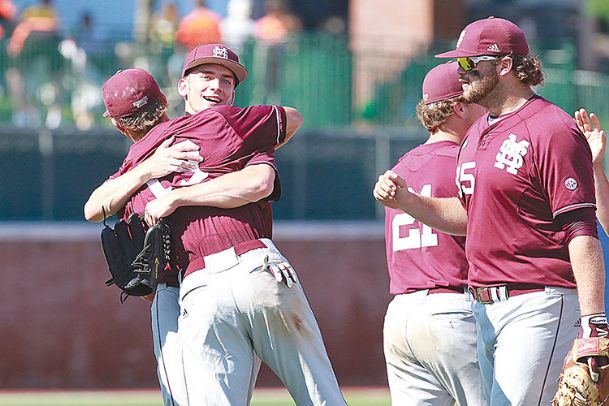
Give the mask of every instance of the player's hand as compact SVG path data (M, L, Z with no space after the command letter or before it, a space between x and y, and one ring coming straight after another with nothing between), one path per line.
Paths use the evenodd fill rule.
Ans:
M155 225L161 218L166 217L173 213L178 208L173 205L173 201L170 196L166 195L158 198L147 203L145 208L144 215L144 221L150 226Z
M588 112L582 108L574 113L575 120L578 127L585 135L591 149L593 158L593 163L597 165L601 165L605 153L606 145L606 138L604 132L601 128L600 122L597 116L593 113L588 114Z
M577 338L589 339L587 338L607 338L609 335L609 328L606 317L604 313L599 313L586 316L582 316L580 319L580 331ZM598 382L599 378L599 368L606 365L609 365L609 358L605 357L588 357L586 360L582 359L579 361L585 361L588 365L590 373L590 376L594 382Z
M203 160L199 152L199 148L196 144L189 140L180 142L172 145L175 140L174 135L161 143L151 157L144 162L148 165L150 177L153 179L159 178L174 172L179 172L192 171L198 168L198 164Z
M290 288L296 283L298 283L298 278L295 271L292 267L287 260L277 263L269 263L269 259L268 255L264 257L263 268L270 272L274 277L278 284L284 281L287 287Z
M408 198L411 193L407 187L406 181L394 172L389 170L384 173L385 174L380 175L373 191L373 195L375 199L387 207L399 209L408 203Z

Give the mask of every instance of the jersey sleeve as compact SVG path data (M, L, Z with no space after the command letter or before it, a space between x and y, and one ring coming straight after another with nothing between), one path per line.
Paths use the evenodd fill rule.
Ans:
M538 166L540 181L549 198L550 207L554 217L563 213L582 208L589 207L595 208L595 192L591 152L586 140L573 124L563 122L550 126L548 138L544 137L538 137L541 141L536 149L539 155Z
M278 106L260 105L248 107L241 109L232 109L225 118L235 132L251 150L263 150L281 143L285 140L286 134L286 117L285 108Z

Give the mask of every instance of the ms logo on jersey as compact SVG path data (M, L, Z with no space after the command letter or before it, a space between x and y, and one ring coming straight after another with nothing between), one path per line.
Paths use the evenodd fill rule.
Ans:
M524 163L523 157L528 153L529 142L524 140L517 142L515 134L509 134L508 138L503 143L500 148L500 152L496 156L496 160L494 167L501 169L504 169L509 173L516 175L518 170Z

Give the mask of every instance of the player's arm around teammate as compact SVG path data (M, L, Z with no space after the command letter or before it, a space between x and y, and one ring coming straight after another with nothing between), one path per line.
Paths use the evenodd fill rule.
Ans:
M596 213L597 218L600 224L606 233L609 233L609 183L603 167L603 160L606 149L606 137L604 132L601 127L598 117L593 113L588 114L587 110L582 108L575 112L574 117L579 128L585 135L592 152L593 164L594 171L596 204L597 208Z
M84 207L85 220L94 222L101 221L106 217L110 217L120 210L137 190L149 180L161 177L177 171L193 170L202 159L195 144L184 142L173 145L174 136L162 143L152 156L144 161L134 169L116 178L109 179L93 191Z
M127 172L116 178L107 181L94 191L85 206L85 218L90 221L103 221L104 211L108 217L120 210L135 192L149 180L158 178L173 172L192 171L202 159L195 143L179 143L170 147L173 136L157 148L152 156ZM227 54L227 59L214 55L209 46L202 46L187 55L183 71L183 76L178 82L178 91L185 99L185 111L190 114L196 114L212 106L232 104L236 86L247 77L247 70L238 62L238 57L226 48L216 46L212 49L224 49ZM131 122L120 119L131 116L139 109L121 99L126 84L131 80L139 80L139 96L146 96L146 100L153 100L166 107L166 98L151 75L143 75L141 70L130 70L128 74L120 73L115 75L103 85L104 99L108 109L104 115L111 118L113 124L126 136L134 142L142 140L153 126L169 119L164 109L160 117L154 116L155 123L144 128L130 126ZM286 122L285 138L277 141L276 149L286 144L302 124L302 116L296 109L284 107ZM248 203L246 198L242 204ZM233 61L228 56L234 57Z
M160 218L171 215L178 208L184 206L208 206L227 209L239 207L249 203L257 202L269 196L273 191L276 174L271 166L262 164L248 166L240 171L226 174L207 182L183 188L175 189L164 195L148 203L144 213L144 219L150 225L156 224Z
M234 208L250 203L259 201L269 196L273 192L276 175L274 168L265 164L248 165L241 171L225 174L214 180L185 188L176 189L148 203L145 212L145 219L148 224L153 225L161 218L171 215L177 208L184 206L210 206L220 208ZM286 114L286 135L284 140L276 145L275 150L287 143L299 129L303 122L302 116L298 110L290 107L284 107Z

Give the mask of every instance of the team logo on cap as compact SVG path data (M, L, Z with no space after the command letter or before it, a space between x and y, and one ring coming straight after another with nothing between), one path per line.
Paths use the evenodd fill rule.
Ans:
M212 55L215 57L219 57L221 58L228 59L228 52L226 48L217 46L215 47L214 47Z
M133 106L139 109L140 108L148 103L148 96L143 97L143 98L136 101L132 103Z
M566 179L564 184L567 189L572 191L576 189L578 186L577 180L571 177Z
M503 143L500 148L500 152L496 156L496 160L494 167L501 169L504 169L509 173L516 175L519 168L523 165L524 161L523 157L528 153L529 142L525 140L517 141L515 134L509 134L508 138Z

